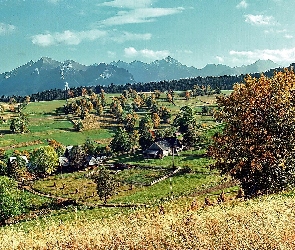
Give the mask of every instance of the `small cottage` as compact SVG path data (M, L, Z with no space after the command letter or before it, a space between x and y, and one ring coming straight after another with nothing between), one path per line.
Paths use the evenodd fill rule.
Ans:
M144 156L144 157L149 158L162 158L165 156L169 156L167 155L171 154L172 150L170 145L167 141L163 140L164 141L159 141L152 144L148 149L143 152Z
M162 158L165 156L171 155L174 153L178 153L182 148L182 147L179 141L176 137L168 137L153 143L148 149L143 152L144 157L147 158Z

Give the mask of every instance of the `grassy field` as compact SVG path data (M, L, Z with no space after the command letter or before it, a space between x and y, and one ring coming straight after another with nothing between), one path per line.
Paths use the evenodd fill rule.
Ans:
M115 213L111 210L99 209L68 212L68 220L57 220L51 217L46 217L40 220L25 223L0 229L0 243L1 249L250 249L295 249L295 229L294 194L282 194L262 197L248 201L230 200L230 195L226 202L212 206L204 206L202 200L198 198L184 198L167 202L160 207L155 207L129 211L121 209Z
M88 177L90 170L53 175L43 179L38 179L31 183L33 188L41 193L77 201L76 205L63 206L59 204L60 199L44 197L24 191L21 196L25 202L26 213L15 219L18 223L0 227L0 249L141 249L234 249L275 249L288 250L295 249L295 194L291 191L275 195L267 195L248 200L236 198L239 187L227 177L221 177L217 171L210 171L210 165L214 162L206 156L206 148L184 151L173 157L169 156L162 159L144 159L141 154L121 155L114 157L107 162L106 168L117 162L131 164L130 168L117 172L116 177L121 184L114 195L108 200L108 204L140 204L145 206L127 208L121 207L101 207L102 203L96 195L96 186L92 179ZM74 132L72 125L65 116L58 116L54 110L64 105L64 101L30 103L26 109L30 122L30 133L16 135L10 133L8 123L2 124L0 128L1 137L0 146L10 152L16 149L27 150L47 144L47 139L54 139L65 145L83 144L87 138L105 143L109 141L113 133L113 126L82 132ZM182 106L190 105L199 113L203 106L215 107L215 96L204 96L187 100L177 97L175 101L176 105L168 104L163 93L158 106L169 106L174 117ZM216 122L209 116L197 115L204 129L204 135L209 138L222 127L209 127ZM187 171L181 172L154 185L148 184L173 171L173 165ZM6 111L3 116L9 117L13 113ZM34 142L34 145L25 145L26 142ZM107 95L108 103L113 95ZM224 94L228 94L232 91L225 91Z
M118 162L128 164L132 167L117 172L116 177L120 183L114 195L107 200L109 205L127 205L138 204L146 206L129 208L117 207L100 207L102 202L96 194L96 185L89 176L90 170L52 175L44 179L38 179L31 183L34 190L44 194L76 201L76 205L63 206L59 204L60 199L43 197L24 191L22 195L26 201L26 212L17 224L0 228L0 249L295 249L295 229L294 194L291 192L278 195L266 196L246 201L235 198L239 188L236 184L231 183L229 178L221 177L218 172L209 170L213 161L207 157L205 147L199 149L182 151L178 155L165 157L161 159L144 159L142 154L118 155L108 160L106 167L112 169L111 164ZM107 144L113 134L114 124L88 131L76 132L66 116L56 114L56 109L64 105L64 101L30 103L26 109L30 122L30 133L17 135L9 133L9 123L3 123L0 128L1 137L0 146L10 152L14 150L28 150L47 144L47 139L54 139L65 145L75 145L84 143L87 138ZM176 96L174 105L167 102L163 93L158 101L158 106L168 106L174 118L182 106L192 106L197 112L201 112L203 106L215 108L215 96L203 96L186 100L181 97ZM208 144L212 135L221 129L210 116L203 116L197 115ZM179 173L154 185L150 183L174 171L173 166L183 168ZM226 195L225 201L218 198L222 192ZM210 200L212 205L205 205L205 198ZM24 142L35 142L35 145L25 145ZM107 95L108 103L114 95ZM10 116L12 112L6 111L4 116ZM141 118L146 112L142 112L138 114ZM111 119L107 116L101 119Z

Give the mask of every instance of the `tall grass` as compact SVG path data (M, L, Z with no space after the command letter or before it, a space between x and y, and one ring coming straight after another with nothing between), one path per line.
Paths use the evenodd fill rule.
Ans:
M8 227L0 229L0 243L1 249L295 249L295 212L294 207L295 203L294 196L286 197L280 195L264 197L260 199L243 202L231 202L211 207L202 207L201 202L197 202L197 206L191 206L188 202L181 205L174 203L167 204L161 209L143 209L127 214L118 214L106 219L80 219L78 215L75 220L71 222L53 221L48 219L45 226L41 228L36 224L30 230L20 227Z

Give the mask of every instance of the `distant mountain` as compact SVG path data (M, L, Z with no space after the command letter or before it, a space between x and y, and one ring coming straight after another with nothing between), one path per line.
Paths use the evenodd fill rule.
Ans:
M198 77L230 75L236 75L252 73L262 72L266 71L270 69L280 67L270 60L259 60L254 63L250 65L238 67L233 68L225 65L219 64L207 64L204 68L200 69L193 67L189 67L182 64L178 61L169 56L164 59L155 61L150 63L145 63L138 61L134 61L130 63L122 62L124 61L111 62L112 65L122 68L124 68L130 72L133 75L136 82L149 82L156 81L169 80L192 77Z
M51 89L63 89L67 81L69 87L87 86L117 84L122 84L140 82L157 82L159 81L186 78L214 76L233 75L262 72L278 67L278 65L269 60L264 61L260 60L250 65L232 68L228 66L220 64L209 64L200 70L194 67L189 67L168 56L166 58L149 63L145 63L140 61L134 61L130 63L119 61L108 64L103 63L86 66L72 60L68 60L64 62L60 62L47 57L41 57L37 62L32 61L11 71L0 74L0 96L4 95L8 96L13 95L27 95Z
M83 65L71 60L68 60L64 62L59 62L47 57L43 57L35 62L31 61L24 65L19 67L12 71L0 74L0 95L27 95L50 89L64 89L66 81L70 87L97 85L121 84L132 83L134 82L132 74L127 71L127 70L103 63L87 66Z
M249 65L238 67L231 68L222 72L223 75L237 75L253 73L259 73L263 72L280 67L279 65L270 60L259 60L254 63Z

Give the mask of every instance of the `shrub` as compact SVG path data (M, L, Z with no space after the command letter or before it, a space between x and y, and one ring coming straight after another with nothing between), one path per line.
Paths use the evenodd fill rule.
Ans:
M0 220L3 224L5 220L13 216L18 215L22 212L22 203L20 193L17 187L17 185L16 181L15 181L10 178L6 176L0 176Z

